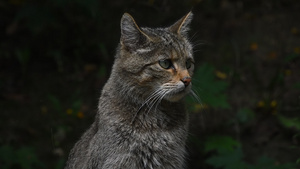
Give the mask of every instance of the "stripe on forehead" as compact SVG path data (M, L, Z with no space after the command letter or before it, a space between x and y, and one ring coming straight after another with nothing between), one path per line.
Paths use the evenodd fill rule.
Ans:
M178 54L179 55L182 57L183 56L185 56L185 51L184 47L185 49L184 43L180 42L177 38L174 40L174 45L173 43L174 48Z
M148 48L141 48L136 50L137 53L141 54L150 52L152 50L149 46Z
M180 41L176 36L171 33L167 32L165 32L161 37L165 44L168 46L174 48L171 50L175 50L177 54L178 58L180 56L184 56L185 54L184 49L185 47L183 42L180 42Z
M173 40L171 39L173 39L171 34L167 32L163 32L165 33L161 33L163 34L160 36L162 40L163 40L165 44L170 44Z

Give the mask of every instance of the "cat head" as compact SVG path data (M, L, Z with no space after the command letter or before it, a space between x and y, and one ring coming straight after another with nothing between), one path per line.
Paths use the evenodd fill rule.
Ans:
M121 33L119 54L117 55L116 62L122 75L126 74L126 78L130 80L129 85L134 86L145 93L149 92L149 97L152 95L156 95L160 97L159 99L165 99L172 102L180 100L185 95L191 91L191 78L193 73L194 65L192 46L187 37L187 33L189 29L189 25L192 19L192 13L190 12L169 27L165 28L147 28L139 27L131 15L125 13L121 20Z

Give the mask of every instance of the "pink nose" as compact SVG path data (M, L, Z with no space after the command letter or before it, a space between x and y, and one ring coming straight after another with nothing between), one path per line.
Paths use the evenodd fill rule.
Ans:
M184 77L184 78L180 80L184 83L185 87L186 87L190 84L191 80L191 77Z

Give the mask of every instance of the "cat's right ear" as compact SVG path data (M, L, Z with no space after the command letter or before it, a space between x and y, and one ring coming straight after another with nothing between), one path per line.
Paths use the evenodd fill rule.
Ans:
M147 41L151 41L151 38L139 28L135 21L131 15L127 13L124 13L121 20L121 37L120 42L122 46L132 49L137 47L137 46L146 42Z
M190 28L189 27L189 23L190 25L193 15L193 14L194 13L190 12L183 17L170 27L169 28L170 31L178 35L187 36L187 32L188 32Z

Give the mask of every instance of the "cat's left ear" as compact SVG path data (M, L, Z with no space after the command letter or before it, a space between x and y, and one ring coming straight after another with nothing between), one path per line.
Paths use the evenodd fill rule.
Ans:
M190 12L187 14L179 20L176 23L169 27L169 30L174 33L178 35L185 36L187 36L187 33L189 30L190 29L189 26L192 20L193 14L194 13Z
M128 47L129 49L133 49L137 47L139 45L151 40L151 38L139 28L135 21L131 15L127 13L125 13L122 18L121 21L121 39L120 41L122 46Z

